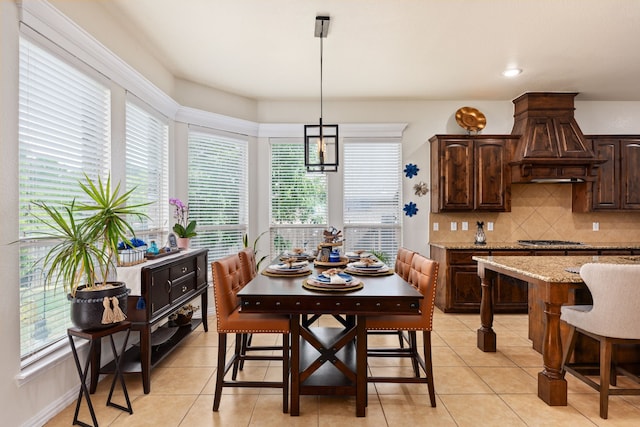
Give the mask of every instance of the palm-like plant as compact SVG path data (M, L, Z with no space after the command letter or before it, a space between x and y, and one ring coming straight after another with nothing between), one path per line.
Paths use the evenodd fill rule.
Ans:
M39 220L49 226L52 231L44 233L41 239L55 239L59 242L53 246L42 260L46 270L45 283L57 285L61 280L65 290L74 295L78 287L83 283L90 288L101 282L106 283L109 274L114 268L113 256L117 253L119 240L131 245L127 235L134 235L134 230L126 220L126 216L147 217L137 209L149 204L126 205L135 187L121 195L119 183L112 191L110 175L104 183L99 176L96 184L85 174L85 182L79 182L80 187L89 198L90 202L76 203L75 199L70 203L63 206L61 210L44 202L33 202L47 214L43 217L36 215ZM76 220L75 215L80 212L87 212L91 215Z
M253 242L253 243L252 247L255 254L257 255L257 245L259 240L264 234L268 232L268 229L260 234L259 234ZM263 255L256 263L256 271L259 271L261 263L267 258L267 255ZM246 232L243 236L243 244L245 248L249 247L248 235Z

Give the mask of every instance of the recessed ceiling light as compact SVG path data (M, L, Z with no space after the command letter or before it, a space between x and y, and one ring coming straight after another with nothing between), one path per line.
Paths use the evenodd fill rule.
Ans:
M518 68L509 68L502 72L502 75L506 77L514 77L522 73L522 70Z

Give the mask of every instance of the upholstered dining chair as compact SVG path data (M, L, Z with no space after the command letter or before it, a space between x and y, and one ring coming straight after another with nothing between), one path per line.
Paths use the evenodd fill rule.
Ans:
M617 366L612 357L615 346L629 344L640 344L640 265L629 265L594 263L588 263L581 267L580 274L592 296L593 305L561 306L561 318L570 326L568 343L563 359L563 369L600 392L600 418L608 419L608 395L640 395L640 388L610 388L610 385L615 385L618 372L639 384L639 378L621 366ZM599 364L575 363L570 361L575 350L577 334L583 334L599 342L600 351ZM592 371L599 368L599 383L588 377L585 372Z
M253 248L248 247L238 252L240 259L242 274L242 280L238 289L241 289L255 277L257 273L256 258L256 254ZM240 355L246 355L247 351L252 351L256 352L261 351L270 351L279 350L281 347L271 346L252 346L252 334L237 334L235 339L241 342ZM241 357L237 359L233 368L232 379L236 380L238 371L243 369L244 365L244 358Z
M250 387L283 388L283 412L288 412L289 355L290 329L288 316L251 313L240 313L237 297L237 289L241 288L243 280L242 268L239 254L233 254L212 263L213 282L218 334L218 359L213 411L218 411L223 387ZM237 381L234 376L230 381L224 379L228 372L240 360L265 360L282 362L282 381ZM250 355L241 353L241 341L237 339L238 334L282 334L282 341L281 354ZM226 363L227 341L227 334L236 334L236 340L233 354L230 360Z
M410 358L412 363L414 375L410 377L396 377L368 376L368 382L400 383L427 383L431 406L436 407L434 382L433 377L431 342L431 333L433 325L433 314L434 310L438 269L438 263L417 253L413 256L409 280L423 295L420 305L420 315L384 315L367 317L366 330L392 330L407 331L409 338L409 348L367 348L367 357L397 357ZM417 331L422 331L423 337L423 349L424 359L419 353L417 343ZM420 369L426 375L422 378Z
M394 273L402 277L405 281L409 281L409 278L412 260L415 252L403 247L399 247L397 252L394 267ZM406 340L408 343L408 338L403 331L378 331L370 330L366 332L370 335L398 335L399 347L403 348Z

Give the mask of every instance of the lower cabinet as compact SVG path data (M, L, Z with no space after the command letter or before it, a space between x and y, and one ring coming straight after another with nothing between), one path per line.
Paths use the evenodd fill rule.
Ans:
M618 248L606 249L577 249L573 250L557 249L537 249L533 250L511 249L446 249L439 246L430 245L431 258L439 262L439 269L436 294L436 306L443 311L449 313L480 313L481 283L477 271L477 264L471 257L478 256L553 256L576 255L596 256L617 255L630 255L636 252L629 249ZM499 275L493 287L493 294L494 312L499 313L528 313L528 283L510 277Z
M141 263L141 295L130 295L128 299L127 316L132 323L131 331L139 331L141 341L126 351L122 358L121 369L122 373L141 372L144 394L150 393L150 370L167 356L180 342L202 323L206 332L208 328L206 313L208 309L207 249L191 250L179 256L166 257L167 259L147 265ZM166 319L199 295L201 319L194 318L187 325L176 325ZM90 392L95 391L99 374L114 372L113 362L100 369L92 369ZM96 346L92 359L92 366L98 366L101 352L100 346Z

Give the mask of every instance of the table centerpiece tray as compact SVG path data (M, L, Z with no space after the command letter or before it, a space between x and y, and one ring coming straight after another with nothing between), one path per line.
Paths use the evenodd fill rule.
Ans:
M163 250L157 254L153 254L147 253L145 254L145 258L148 260L153 260L168 256L177 254L184 250L182 249L184 248L179 248L166 252Z

